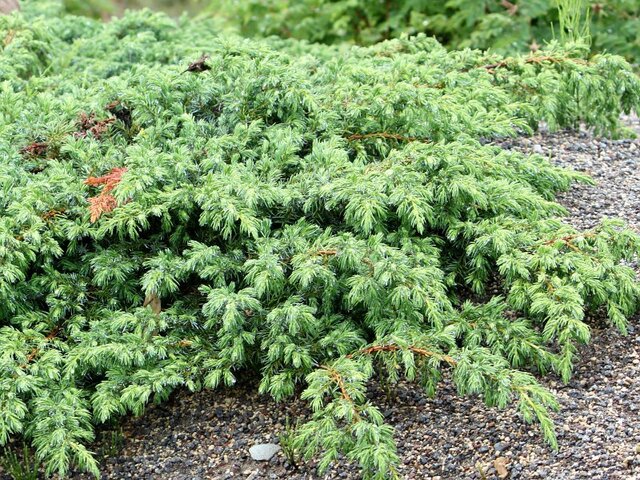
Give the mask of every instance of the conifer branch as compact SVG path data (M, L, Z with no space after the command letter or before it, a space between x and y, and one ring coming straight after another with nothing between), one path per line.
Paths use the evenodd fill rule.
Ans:
M354 411L357 421L361 420L356 410L354 402L348 392L343 378L337 370L332 368L328 366L321 366L320 368L327 370L331 379L332 379L339 389L342 399L348 402L353 405Z
M358 355L371 355L380 352L396 352L405 350L410 351L418 355L426 357L434 357L454 367L458 364L455 359L448 355L435 352L413 345L408 346L404 348L395 344L387 344L385 345L375 345L362 349L355 353L347 355L346 358L352 358Z
M526 57L520 60L526 64L531 64L542 65L546 63L556 64L569 63L573 63L579 65L588 65L588 61L579 58L567 57L560 57L548 55L537 55L535 56ZM520 59L516 58L508 58L504 60L490 64L483 65L478 68L486 69L489 73L493 73L496 69L509 67L511 65L516 65Z
M573 240L580 238L594 238L598 237L596 233L584 232L585 233L573 234L558 238L554 238L546 241L542 244L547 245L552 245L558 242L561 242L565 244L572 244Z
M315 252L315 255L322 256L334 256L338 254L338 251L334 249L325 249L323 250L319 250Z
M378 138L395 140L403 142L419 142L428 143L430 140L413 137L403 136L403 135L384 132L375 132L377 133L357 134L353 134L347 137L347 141L353 141L369 139L374 138Z

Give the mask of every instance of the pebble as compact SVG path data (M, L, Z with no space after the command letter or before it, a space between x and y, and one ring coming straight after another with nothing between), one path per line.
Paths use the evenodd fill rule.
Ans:
M499 442L494 445L494 449L498 452L501 452L507 449L508 448L508 444L504 442Z
M248 450L252 458L257 461L268 461L272 459L281 449L280 445L270 444L258 444L253 446Z

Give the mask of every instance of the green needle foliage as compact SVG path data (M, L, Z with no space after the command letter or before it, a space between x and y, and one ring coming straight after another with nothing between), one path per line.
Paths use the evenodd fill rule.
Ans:
M587 6L585 0L556 0L558 8L558 12L560 32L561 39L565 42L569 41L574 42L582 40L590 41L590 20L591 10Z
M20 439L29 443L48 472L64 475L73 464L98 476L98 465L89 449L95 425L128 413L141 414L149 402L162 402L177 388L199 389L234 385L239 377L260 371L259 390L280 401L300 392L314 410L313 418L298 429L290 447L305 457L320 455L322 468L343 458L359 463L366 478L390 478L398 474L393 432L367 393L367 384L378 376L391 386L402 379L418 383L432 396L444 376L452 379L461 395L476 395L497 408L516 402L523 419L537 422L550 445L557 446L550 414L558 403L534 378L536 372L556 372L568 381L579 344L589 341L588 315L605 310L612 325L625 332L627 317L638 309L640 288L628 263L639 254L640 237L612 220L584 233L561 222L564 211L553 196L586 176L552 166L544 157L503 151L488 141L533 130L541 121L557 129L582 122L604 133L619 134L618 116L640 106L640 82L623 58L604 54L585 61L584 46L553 44L537 54L507 58L469 50L448 53L438 42L423 36L362 48L315 46L279 39L256 41L218 35L208 22L174 21L161 14L135 12L108 23L59 14L60 4L32 1L17 15L0 18L0 276L0 445ZM500 296L487 294L489 284L500 287Z

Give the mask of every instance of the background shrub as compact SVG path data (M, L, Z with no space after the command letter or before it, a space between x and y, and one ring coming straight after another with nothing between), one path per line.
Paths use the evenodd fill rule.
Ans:
M370 44L407 34L425 33L436 37L443 44L455 49L467 47L492 50L503 54L535 50L559 32L557 0L511 1L489 0L452 0L446 1L414 0L251 0L241 2L230 0L213 0L210 8L237 26L243 35L275 35L325 43L347 43ZM607 51L623 55L635 63L640 56L640 0L612 0L595 2L586 0L581 3L590 10L593 50L598 52Z
M234 28L244 36L278 36L324 43L352 43L367 45L391 38L422 33L433 36L450 48L469 48L490 49L503 54L535 50L559 33L557 0L451 0L445 1L423 0L248 0L244 1L224 0L185 0L174 2L159 0L138 0L132 1L92 0L86 1L64 0L67 7L71 12L98 15L118 13L124 9L145 6L168 10L176 14L186 8L193 13L207 14L224 19L227 26ZM640 0L578 0L590 13L593 52L612 52L624 56L631 62L638 63L640 56Z

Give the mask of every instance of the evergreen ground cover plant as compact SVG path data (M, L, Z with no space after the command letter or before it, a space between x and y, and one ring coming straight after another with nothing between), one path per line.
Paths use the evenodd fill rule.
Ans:
M504 151L486 141L533 130L544 120L552 129L584 123L600 132L619 136L618 115L640 106L640 82L623 58L604 54L588 59L584 45L553 43L538 53L510 58L471 50L450 52L424 35L363 48L322 46L277 39L261 41L219 36L208 22L177 21L147 11L130 13L107 24L61 14L57 3L26 2L22 13L0 18L0 404L0 445L28 442L48 473L66 474L73 465L98 475L98 464L88 448L97 425L128 413L141 414L148 403L165 401L174 390L231 387L239 377L259 372L259 391L281 401L298 394L309 402L314 417L287 436L291 455L318 456L321 469L338 460L359 462L364 478L392 478L398 474L393 432L366 391L376 377L391 387L402 379L419 383L432 396L443 376L451 378L461 395L476 395L489 405L503 407L515 401L524 420L538 423L544 439L557 448L550 412L558 403L533 374L555 372L568 381L579 344L589 341L588 315L601 311L623 333L627 317L637 310L640 290L630 263L638 257L640 237L613 220L583 233L562 222L564 211L553 195L587 176L555 167L544 157ZM492 284L500 287L501 295L487 293Z

